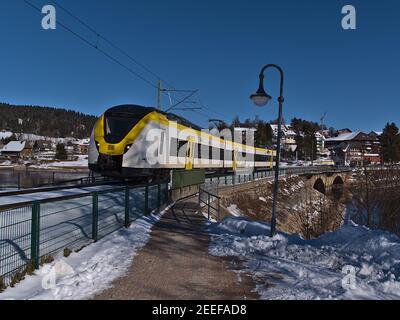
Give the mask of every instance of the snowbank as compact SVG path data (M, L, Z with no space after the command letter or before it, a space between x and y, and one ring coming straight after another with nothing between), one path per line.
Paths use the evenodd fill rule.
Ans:
M138 250L144 246L149 240L151 228L161 217L163 213L147 217L143 217L135 221L129 229L122 229L110 235L95 243L88 246L78 253L73 253L67 258L58 256L53 263L45 265L32 276L29 276L14 288L9 288L4 292L0 294L0 300L11 299L55 300L74 299L87 299L109 288L114 280L124 275L130 266Z
M217 224L209 225L209 230L213 235L209 250L211 254L218 256L237 256L243 261L242 270L235 272L250 274L257 284L255 289L263 299L400 299L400 238L390 233L383 231L373 231L350 222L336 232L327 234L318 239L309 241L302 240L297 236L291 236L281 233L271 239L267 236L270 230L268 225L239 218L229 218ZM345 284L352 283L351 288Z

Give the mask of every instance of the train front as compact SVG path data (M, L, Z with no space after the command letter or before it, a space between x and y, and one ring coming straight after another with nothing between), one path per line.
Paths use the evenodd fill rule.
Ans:
M120 178L128 178L134 176L140 175L140 171L134 168L127 168L123 167L124 159L135 157L134 144L140 131L139 125L140 121L155 109L139 106L129 105L115 107L108 110L103 114L97 122L93 130L91 137L91 141L89 151L89 169L104 176Z

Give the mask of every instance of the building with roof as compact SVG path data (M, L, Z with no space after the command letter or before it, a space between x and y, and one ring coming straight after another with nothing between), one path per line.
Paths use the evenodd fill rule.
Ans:
M33 153L33 149L31 145L25 141L11 141L0 150L1 157L5 157L11 159L28 158L32 157Z
M287 152L295 152L297 148L296 137L297 133L293 130L291 126L287 125L282 125L282 135L281 142L283 150ZM278 125L276 124L270 124L271 127L273 135L273 143L275 144L277 143L278 133Z
M334 137L325 140L325 144L332 154L336 164L340 165L355 166L360 166L366 164L381 164L382 162L380 141L376 136L367 134L362 132L352 132L350 133L344 133Z

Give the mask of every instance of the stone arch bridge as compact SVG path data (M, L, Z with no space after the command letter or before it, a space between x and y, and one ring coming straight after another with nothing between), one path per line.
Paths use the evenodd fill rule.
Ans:
M307 187L310 187L318 191L323 194L327 194L331 192L336 190L341 189L349 182L352 173L349 171L345 171L343 172L336 172L316 173L312 173L300 175L304 180Z

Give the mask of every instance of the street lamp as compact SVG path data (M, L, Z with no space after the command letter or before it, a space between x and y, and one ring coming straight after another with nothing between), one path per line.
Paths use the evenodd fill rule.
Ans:
M284 74L282 68L274 64L268 64L262 68L261 72L259 76L260 81L259 84L259 88L256 93L250 96L250 98L257 106L261 107L266 105L272 98L269 94L267 94L264 88L264 72L269 68L273 68L278 70L280 74L281 78L280 83L280 95L278 99L279 105L278 127L277 148L276 160L275 177L275 181L273 191L273 202L271 224L271 237L275 236L276 228L276 210L277 200L279 185L279 175L280 161L281 147L282 125L282 111L284 99L283 94Z

